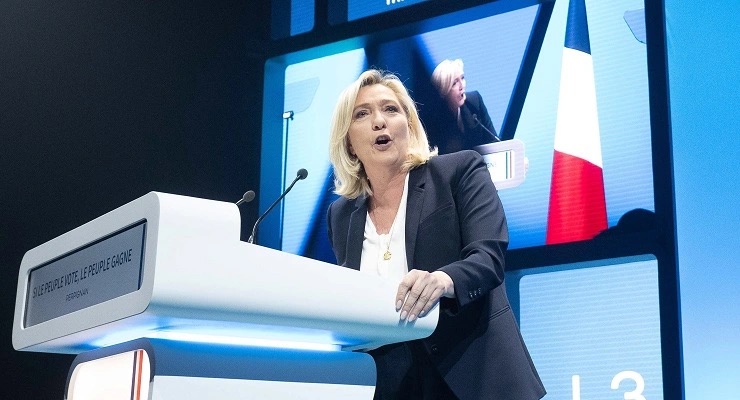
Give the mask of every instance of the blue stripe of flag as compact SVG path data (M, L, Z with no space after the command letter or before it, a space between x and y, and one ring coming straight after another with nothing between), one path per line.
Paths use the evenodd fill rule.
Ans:
M565 39L565 47L581 51L585 53L591 54L586 9L585 0L570 0L567 21Z

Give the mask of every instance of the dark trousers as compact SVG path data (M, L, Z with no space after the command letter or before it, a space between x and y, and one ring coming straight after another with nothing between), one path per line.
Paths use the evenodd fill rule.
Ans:
M458 400L431 361L422 344L418 341L414 341L384 346L369 352L375 360L377 372L377 380L374 400Z

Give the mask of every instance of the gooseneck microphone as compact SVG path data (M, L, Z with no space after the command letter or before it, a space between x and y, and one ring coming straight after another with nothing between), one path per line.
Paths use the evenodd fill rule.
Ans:
M474 121L475 125L474 127L478 127L479 126L481 127L493 137L495 143L496 142L500 142L501 140L495 133L490 130L484 125L482 124L478 118L477 114L473 114L472 117Z
M248 240L248 243L254 243L257 228L259 224L270 211L282 200L293 187L297 181L305 179L307 177L308 173L306 169L302 168L298 170L296 178L292 182L285 190L256 221L253 227L251 235Z
M248 203L254 200L255 196L256 196L254 191L253 190L249 190L243 194L243 196L240 200L235 203L238 206L244 203Z

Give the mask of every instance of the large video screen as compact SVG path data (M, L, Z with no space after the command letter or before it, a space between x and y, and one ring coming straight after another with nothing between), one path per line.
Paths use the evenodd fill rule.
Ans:
M395 72L405 83L419 107L422 121L430 133L436 128L434 103L440 101L430 76L442 60L463 60L467 94L475 92L484 103L491 127L502 141L494 144L505 149L486 160L516 168L516 182L506 180L507 174L491 168L507 217L511 249L588 240L616 226L624 217L645 218L655 212L654 200L649 99L643 4L642 0L586 1L589 54L583 53L593 67L591 76L573 68L565 48L569 1L550 2L492 2L417 23L300 51L271 59L266 64L260 204L264 210L292 180L299 168L307 168L310 176L293 189L278 212L266 219L260 229L259 243L301 255L330 261L334 258L326 240L325 212L332 199L332 172L328 157L328 139L331 114L339 93L365 69L373 67ZM576 155L585 152L591 169L575 169L556 161L574 145ZM587 141L572 138L587 127ZM592 88L593 98L579 95L585 91L581 85ZM554 234L556 224L565 235ZM586 78L574 84L572 77ZM594 170L602 178L594 180Z

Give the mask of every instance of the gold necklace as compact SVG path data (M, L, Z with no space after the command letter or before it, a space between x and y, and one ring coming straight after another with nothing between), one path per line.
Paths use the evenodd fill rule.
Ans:
M390 246L392 239L393 231L395 223L395 216L392 224L389 230L388 236L388 240L385 253L383 255L383 259L386 261L390 260L392 256L392 254L390 251ZM371 209L371 212L376 221L378 221L377 215L375 211L377 207ZM381 234L378 234L378 239L380 243L380 238Z

